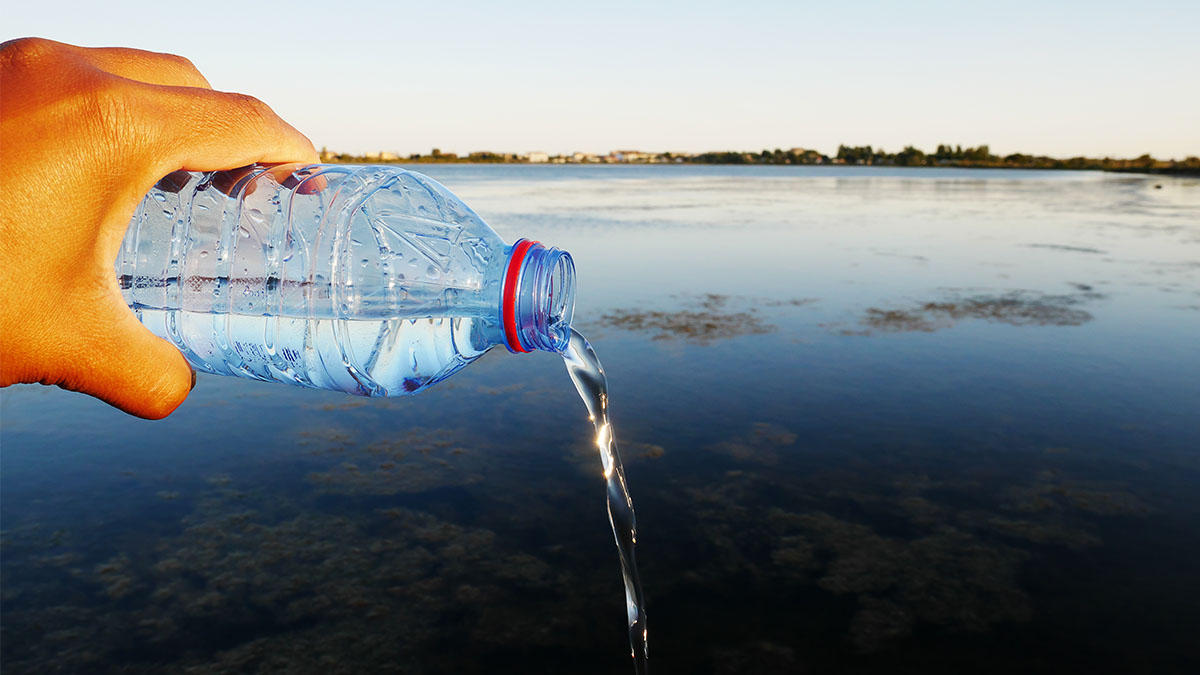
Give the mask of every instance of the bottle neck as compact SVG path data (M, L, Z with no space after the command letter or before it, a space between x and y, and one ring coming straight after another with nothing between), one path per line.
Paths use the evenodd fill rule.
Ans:
M521 239L512 246L506 266L501 301L501 315L506 345L510 352L516 353L540 350L561 353L567 348L574 307L575 275L573 260L568 253L557 248L547 248L538 242Z

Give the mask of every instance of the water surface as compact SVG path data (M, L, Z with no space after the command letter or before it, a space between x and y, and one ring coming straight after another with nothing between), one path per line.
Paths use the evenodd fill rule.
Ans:
M449 186L510 241L522 235L571 250L578 270L577 325L604 358L630 488L637 499L641 575L654 623L652 668L657 673L925 672L1196 672L1200 612L1200 180L1095 173L814 167L718 167L418 166ZM630 672L622 584L604 511L593 433L557 356L500 351L414 399L373 400L204 375L179 412L163 422L139 421L80 395L32 385L0 392L1 656L5 673L324 672L365 673Z

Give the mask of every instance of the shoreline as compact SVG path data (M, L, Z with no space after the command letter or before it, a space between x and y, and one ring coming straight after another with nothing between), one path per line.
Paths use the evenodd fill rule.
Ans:
M429 165L473 165L568 166L588 167L593 166L620 167L660 166L700 167L707 166L859 168L900 169L913 170L950 169L1025 171L1048 171L1095 172L1184 177L1200 177L1200 167L1136 167L1066 166L1026 166L963 164L925 165L821 163L803 164L750 163L734 162L693 162L683 161L661 162L580 162L572 161L550 162L535 162L515 160L503 161L473 161L463 158L452 160L409 159L381 160L376 158L356 157L351 159L329 158L321 162L331 164Z

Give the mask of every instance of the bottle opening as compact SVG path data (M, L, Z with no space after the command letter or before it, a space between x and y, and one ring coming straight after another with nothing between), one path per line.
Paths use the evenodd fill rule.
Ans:
M502 311L507 346L513 353L540 350L562 353L568 345L574 308L575 276L574 264L570 254L557 248L547 248L540 243L522 239L513 246L506 270Z

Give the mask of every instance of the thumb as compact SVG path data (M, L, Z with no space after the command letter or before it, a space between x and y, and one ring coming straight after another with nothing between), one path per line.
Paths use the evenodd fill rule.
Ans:
M173 412L187 397L195 382L195 374L179 350L168 341L158 337L140 323L118 294L108 302L97 303L88 310L93 317L80 340L76 364L63 364L70 375L64 386L96 397L130 414L147 419L161 419Z

